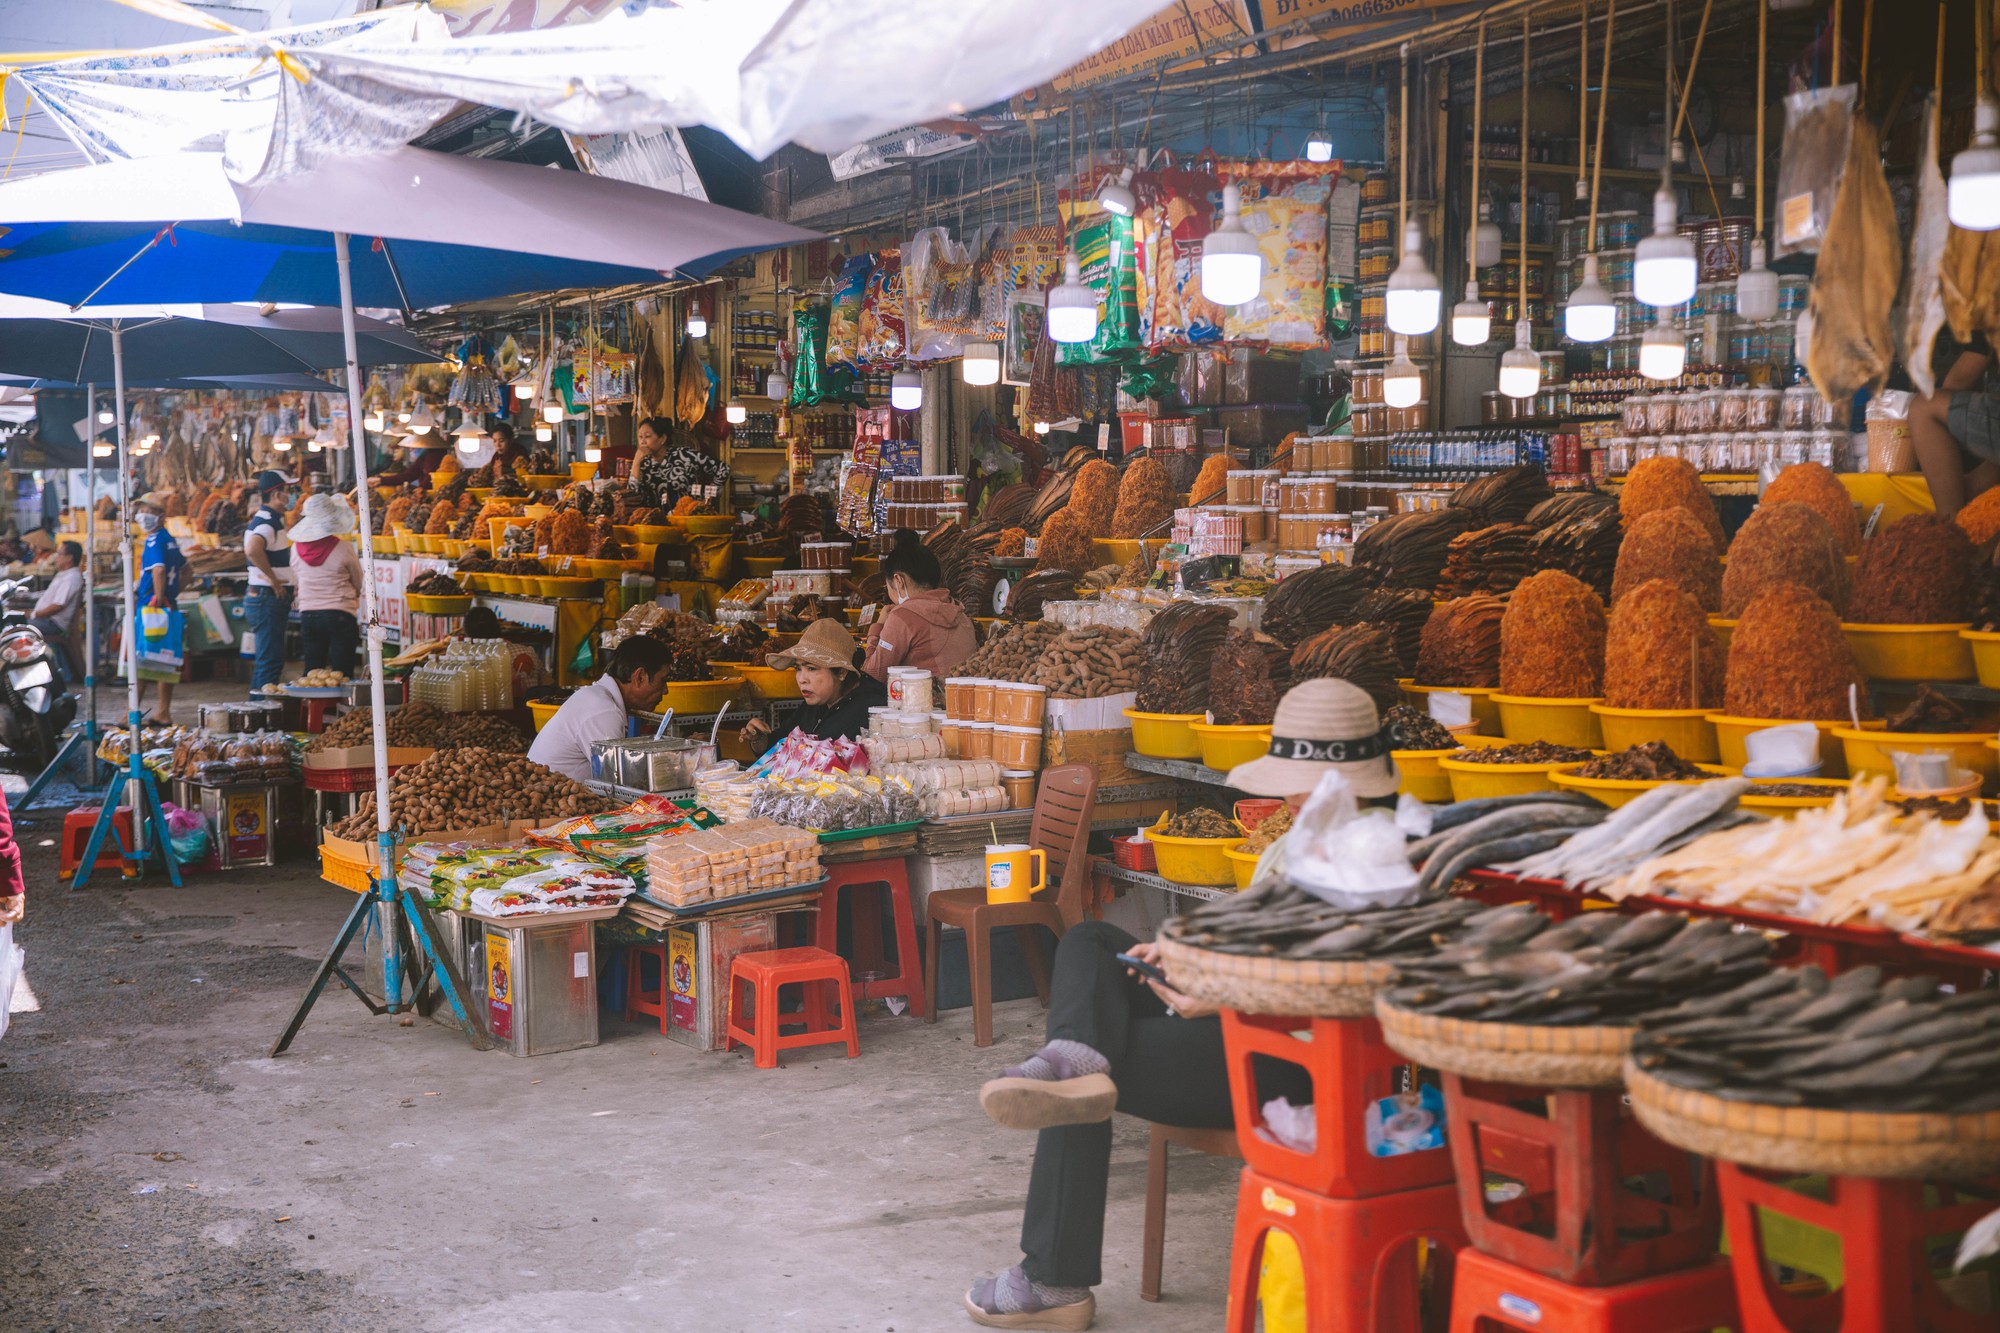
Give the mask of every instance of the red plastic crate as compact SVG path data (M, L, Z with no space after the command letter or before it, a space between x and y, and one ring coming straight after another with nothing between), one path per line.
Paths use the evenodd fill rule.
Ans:
M303 785L309 789L333 793L353 793L373 791L375 783L375 770L371 767L336 769L306 767L302 769ZM387 771L393 776L401 766L392 764Z
M1115 864L1123 869L1157 874L1157 860L1152 844L1139 837L1115 837L1111 839Z

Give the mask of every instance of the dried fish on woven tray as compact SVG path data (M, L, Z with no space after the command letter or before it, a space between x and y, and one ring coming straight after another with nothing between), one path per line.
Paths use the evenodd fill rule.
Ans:
M1137 703L1138 711L1169 714L1202 713L1209 708L1209 666L1233 623L1233 613L1226 608L1193 601L1177 601L1160 611L1148 624L1142 634L1143 661L1141 667Z
M1815 387L1828 402L1845 403L1859 388L1879 389L1896 357L1892 314L1901 277L1902 247L1895 206L1881 165L1879 135L1870 117L1858 112L1853 119L1845 167L1817 258L1807 311L1812 333L1806 344L1806 367Z
M1400 675L1409 676L1414 668L1421 645L1421 636L1434 608L1433 598L1421 590L1386 588L1373 589L1356 604L1354 615L1357 622L1381 626L1391 632Z
M1500 597L1480 594L1448 600L1434 609L1423 627L1413 682L1426 686L1492 689L1498 686L1501 633L1506 604Z
M1546 476L1540 467L1530 464L1506 469L1469 482L1454 492L1449 502L1451 507L1468 509L1477 513L1486 525L1522 523L1535 507L1550 498L1551 492Z
M1856 571L1847 615L1852 622L1866 624L1942 624L1967 622L1972 618L1974 552L1969 538L1957 524L1933 514L1911 514L1892 523L1865 543Z
M1536 530L1524 523L1500 523L1460 534L1448 544L1446 561L1436 585L1437 598L1459 597L1480 592L1506 593L1535 571L1528 545Z
M1715 708L1723 699L1726 660L1724 650L1703 609L1684 590L1663 578L1639 585L1613 606L1608 617L1603 688L1605 705L1614 708L1660 709Z
M1537 571L1556 570L1580 579L1602 598L1609 597L1622 537L1622 519L1615 507L1599 506L1539 527L1530 542L1530 555Z
M1383 580L1386 585L1428 591L1436 587L1446 564L1453 539L1482 525L1475 511L1446 508L1407 515L1387 536L1387 565Z
M1179 944L1231 954L1316 961L1388 961L1421 956L1455 937L1467 922L1486 914L1478 902L1437 895L1409 906L1356 911L1335 907L1297 887L1275 879L1265 885L1226 896L1168 921L1161 932Z
M1606 623L1603 607L1596 593L1571 575L1546 570L1523 582L1510 598L1501 629L1500 690L1507 695L1555 698L1596 698L1602 694Z
M1836 615L1824 600L1797 584L1779 583L1769 587L1746 607L1731 637L1725 681L1724 712L1730 716L1795 721L1823 721L1847 718L1851 698L1865 717L1869 711L1867 687Z
M1769 1105L1890 1113L1924 1112L1962 1114L2000 1110L2000 989L1945 990L1930 976L1885 979L1877 965L1860 966L1830 978L1816 965L1754 974L1736 986L1645 1015L1630 1054L1635 1066L1668 1084L1729 1100Z
M1267 596L1261 623L1261 631L1290 647L1335 624L1352 623L1359 601L1378 584L1375 576L1368 571L1342 565L1325 565L1285 577Z
M1631 590L1653 579L1665 579L1681 587L1704 611L1715 612L1720 606L1724 569L1716 546L1706 530L1691 515L1680 509L1661 509L1645 515L1628 524L1614 570L1611 601L1613 606Z
M1792 582L1816 593L1839 613L1847 607L1850 595L1847 566L1831 527L1817 509L1797 500L1772 502L1768 498L1744 521L1729 549L1729 561L1721 583L1721 614L1733 620L1764 590L1777 582Z
M1365 623L1329 628L1299 644L1290 657L1292 682L1326 678L1342 679L1367 693L1380 713L1398 702L1401 696L1397 678L1399 671L1391 632L1387 628Z

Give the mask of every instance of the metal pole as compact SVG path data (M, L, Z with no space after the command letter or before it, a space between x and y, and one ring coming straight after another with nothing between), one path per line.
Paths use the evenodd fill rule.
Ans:
M94 584L95 528L94 514L96 495L95 472L95 418L94 383L87 385L86 476L86 549L82 606L86 629L85 660L83 664L88 711L85 732L89 753L85 761L86 783L94 778L97 740L98 692L95 671L97 644L95 625Z
M146 852L146 804L142 777L143 753L137 665L137 617L135 561L129 536L121 537L124 627L120 639L128 648L126 655L128 722L131 734L128 763L131 780L128 790L132 805L133 853L143 866ZM111 331L114 365L115 432L121 524L130 523L129 465L121 323L113 322Z

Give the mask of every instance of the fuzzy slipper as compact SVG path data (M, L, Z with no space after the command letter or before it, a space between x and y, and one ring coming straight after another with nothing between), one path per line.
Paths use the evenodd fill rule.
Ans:
M1036 1130L1054 1126L1102 1122L1110 1118L1117 1099L1117 1087L1108 1074L1096 1073L1060 1080L1002 1077L991 1080L980 1088L979 1103L992 1120L1005 1128Z
M1061 1304L1046 1304L1017 1265L993 1278L980 1279L965 1295L965 1307L973 1322L984 1327L1027 1330L1051 1330L1055 1333L1079 1333L1090 1328L1095 1314L1094 1294L1084 1288L1082 1300Z

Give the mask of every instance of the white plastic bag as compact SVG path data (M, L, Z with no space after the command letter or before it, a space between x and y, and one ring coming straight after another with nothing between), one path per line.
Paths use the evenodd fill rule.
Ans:
M9 1017L12 997L18 981L24 954L22 949L13 942L13 924L0 926L0 1037L4 1037L9 1025Z
M1399 906L1415 901L1418 876L1407 860L1405 834L1386 811L1360 811L1351 785L1338 769L1327 771L1304 804L1288 835L1287 873L1292 883L1331 905L1350 910Z

